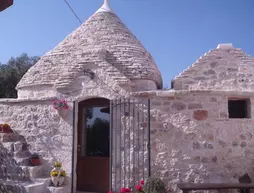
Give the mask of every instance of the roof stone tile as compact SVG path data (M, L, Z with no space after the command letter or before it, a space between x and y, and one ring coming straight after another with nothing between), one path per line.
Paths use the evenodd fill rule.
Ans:
M32 67L28 71L17 85L17 89L39 85L51 85L56 88L61 87L67 87L72 84L75 80L76 75L83 71L87 64L90 63L90 67L92 67L99 63L99 67L112 65L117 72L116 74L112 73L111 68L105 68L106 72L116 76L115 80L116 82L119 76L125 76L125 81L141 79L154 81L160 89L162 85L162 81L161 74L157 68L156 64L151 56L131 32L121 21L117 15L111 12L107 12L97 12L78 28L64 39L64 40L51 51L46 54Z

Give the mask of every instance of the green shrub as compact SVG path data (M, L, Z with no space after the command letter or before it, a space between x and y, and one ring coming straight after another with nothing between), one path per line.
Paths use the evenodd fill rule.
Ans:
M164 182L159 178L148 178L145 183L143 188L144 192L149 193L165 193L166 191L166 186Z

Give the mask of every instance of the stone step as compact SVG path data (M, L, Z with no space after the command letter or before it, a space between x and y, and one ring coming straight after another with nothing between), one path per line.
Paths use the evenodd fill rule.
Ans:
M26 186L25 187L25 188L27 192L28 193L45 193L46 189L46 185L45 187L44 183L33 183L35 184L30 184Z
M42 183L35 183L28 181L30 182L24 182L6 181L1 181L0 184L0 192L3 193L37 193L45 193L46 189L45 185Z
M71 186L66 185L62 185L64 186L58 187L51 186L47 188L49 193L70 193L71 191Z
M28 144L26 142L18 141L14 143L14 152L28 151Z
M35 178L33 181L37 183L45 183L43 184L47 187L52 185L51 177L46 177L44 178Z
M14 150L14 142L5 142L1 144L3 145L3 147L9 152L13 152Z
M25 157L21 158L17 157L15 159L18 165L23 166L30 166L31 165L30 158L31 157Z
M49 177L50 176L50 172L48 168L42 165L38 165L40 166L21 166L22 168L22 170L26 171L24 170L28 171L28 173L30 177L32 180L36 179L37 181L37 177L39 179L45 179Z
M25 150L25 151L14 152L14 156L18 158L25 158L30 157L31 154L29 150Z

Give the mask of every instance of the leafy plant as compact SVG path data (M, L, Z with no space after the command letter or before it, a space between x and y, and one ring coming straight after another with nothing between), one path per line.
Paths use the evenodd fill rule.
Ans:
M69 105L68 105L66 100L57 100L53 102L53 106L55 109L59 109L63 108L64 109L68 109L69 107Z
M61 168L62 166L61 162L55 162L54 165L55 168Z
M141 180L139 184L134 187L136 188L122 188L120 191L120 193L129 193L133 192L138 193L165 193L166 191L166 186L163 181L159 178L148 178L145 183L144 180ZM107 192L110 193L114 193L111 191Z
M34 154L31 154L30 158L33 159L39 159L39 155L36 153L32 153Z
M166 191L166 186L164 182L159 178L148 178L143 188L145 192L150 193L165 193Z
M56 171L52 171L51 174L52 177L57 177L59 173Z
M1 64L0 62L0 98L15 98L17 97L17 93L16 86L25 73L27 72L29 68L35 64L39 59L39 57L31 57L26 54L21 54L23 55L13 58L15 57L10 58L10 60L6 63L8 64Z
M61 177L66 177L66 173L65 170L62 170L60 174Z
M131 189L133 188L121 188L120 193L129 193L133 192L138 193L145 193L143 190L144 180L141 180L139 184L134 187L136 188ZM111 191L107 192L110 193L114 193Z

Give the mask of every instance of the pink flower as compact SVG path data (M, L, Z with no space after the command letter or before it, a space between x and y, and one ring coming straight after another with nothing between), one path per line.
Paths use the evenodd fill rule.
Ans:
M125 188L125 192L129 193L130 191L131 193L131 189L129 188Z
M125 193L126 192L126 188L122 188L120 192L121 193Z
M113 193L113 191L109 191L108 193Z
M144 185L144 180L141 180L140 183L142 185Z
M136 191L142 191L142 186L141 185L137 185L136 187Z
M53 107L56 109L61 109L62 108L67 110L68 108L69 110L69 106L66 100L62 99L61 100L57 100L53 102Z

